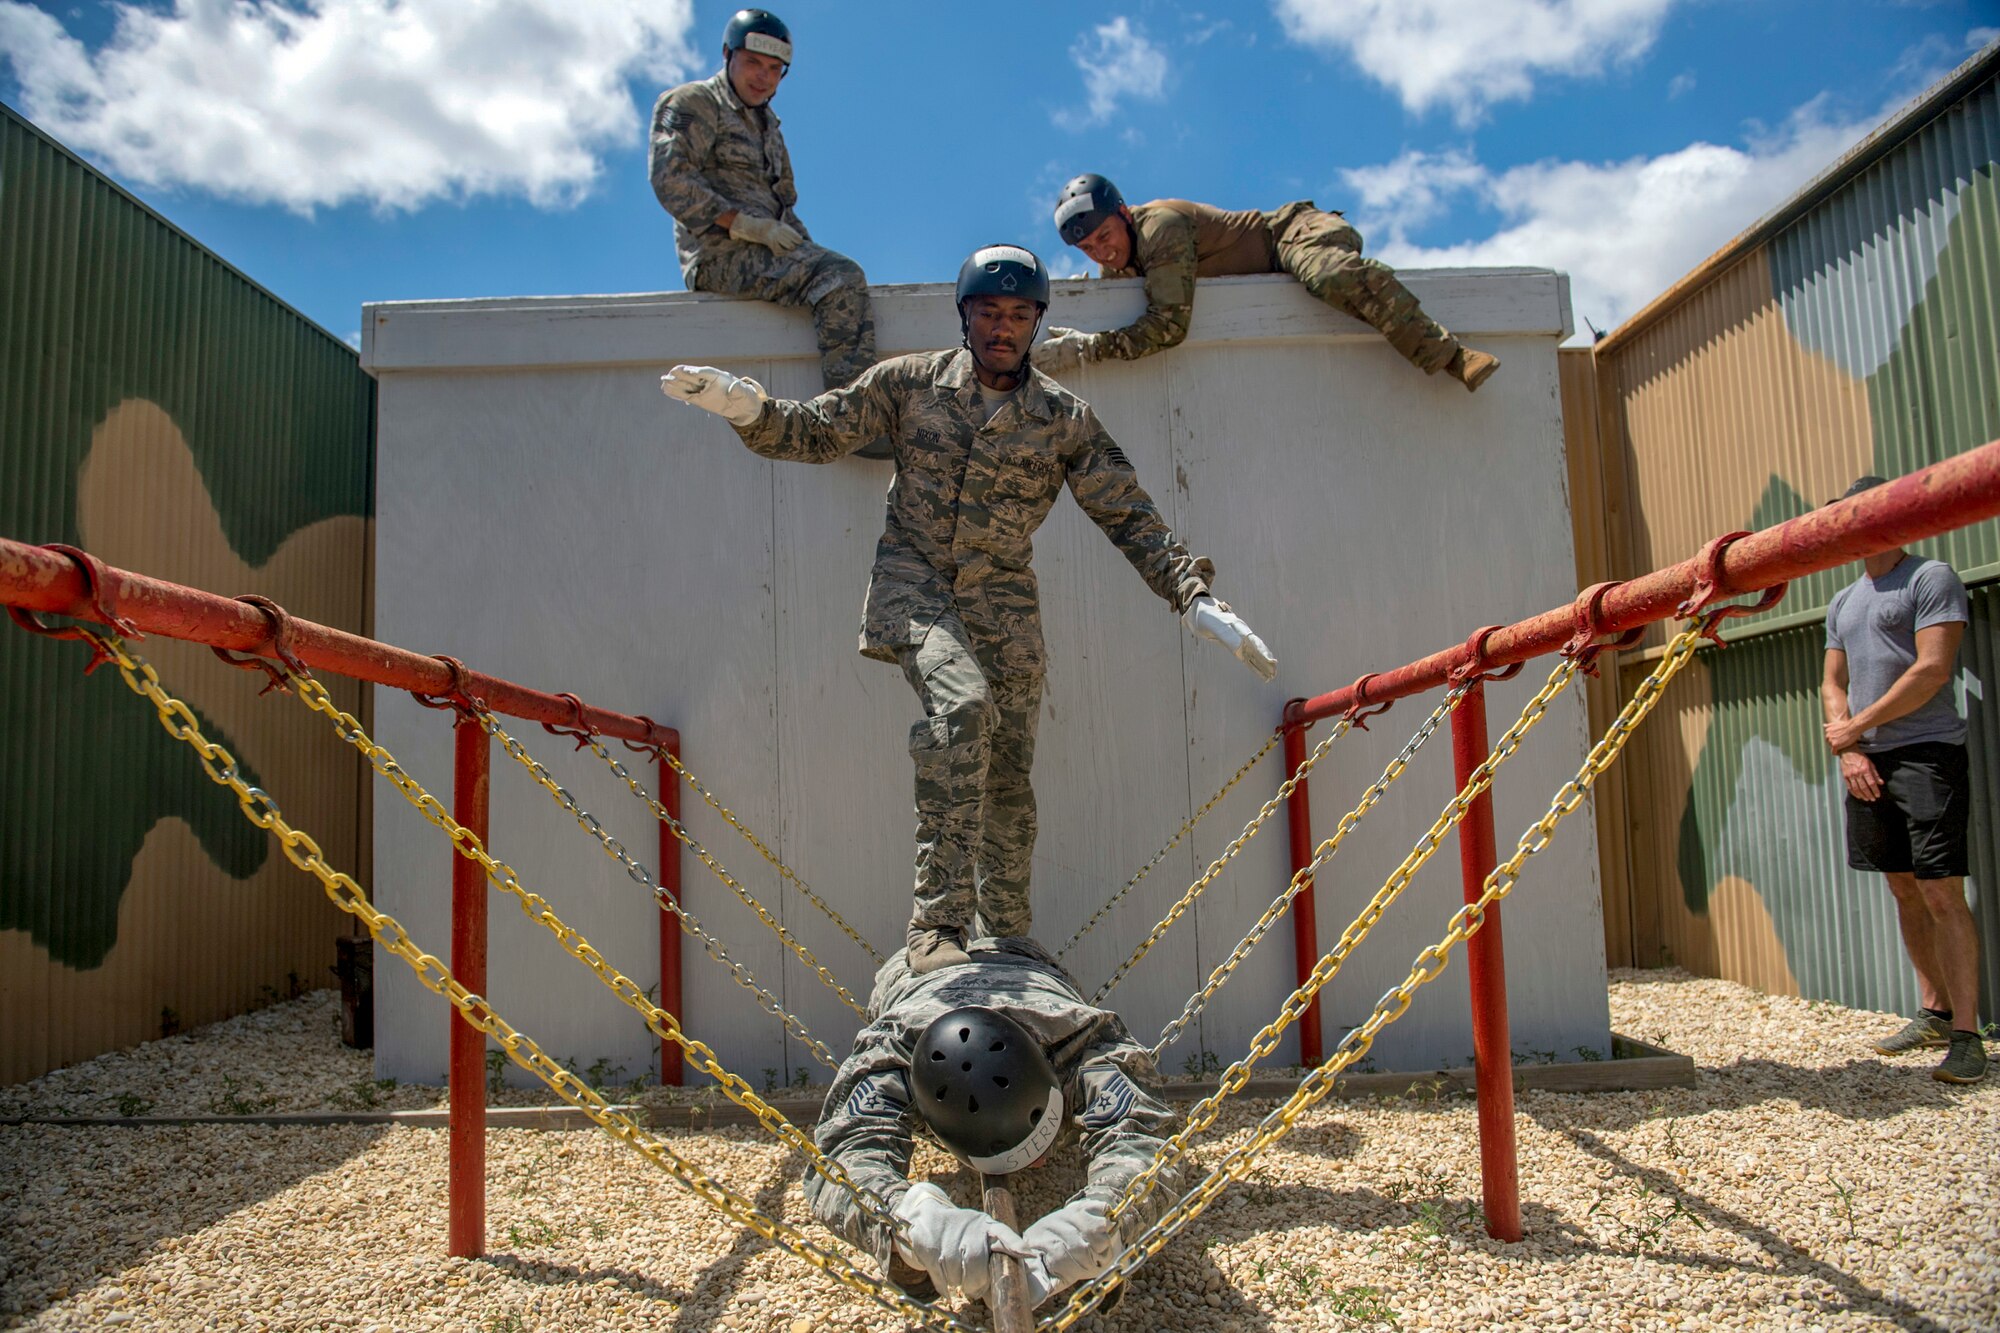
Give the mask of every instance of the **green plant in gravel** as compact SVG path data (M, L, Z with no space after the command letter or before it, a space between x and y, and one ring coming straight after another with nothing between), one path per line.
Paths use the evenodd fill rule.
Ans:
M762 1071L764 1078L763 1093L768 1096L775 1093L778 1085L779 1070L773 1067L764 1067Z
M510 1060L505 1051L497 1049L490 1049L485 1052L485 1063L489 1096L498 1096L504 1087L504 1079Z
M1373 1325L1386 1325L1392 1329L1398 1327L1398 1317L1381 1288L1367 1285L1353 1285L1337 1288L1329 1281L1323 1288L1323 1302L1326 1309L1353 1327Z
M529 1326L517 1313L494 1314L482 1326L484 1333L528 1333Z
M1706 1230L1709 1224L1677 1197L1671 1198L1660 1194L1643 1183L1636 1185L1640 1213L1636 1219L1619 1221L1618 1240L1640 1253L1658 1248L1677 1221L1692 1222L1697 1229ZM1606 1199L1598 1198L1586 1215L1593 1216L1608 1205Z
M601 1096L606 1096L625 1072L626 1066L622 1063L614 1063L607 1057L599 1057L584 1072L585 1082Z
M538 1218L532 1218L523 1224L510 1224L508 1228L509 1245L516 1249L551 1245L560 1240L560 1232L546 1221Z
M335 1100L342 1104L353 1104L362 1109L372 1109L382 1104L399 1085L396 1078L372 1079L363 1077L335 1094Z
M243 1096L244 1082L231 1075L222 1074L222 1090L211 1098L207 1108L212 1114L244 1116L253 1115L272 1110L277 1104L277 1097L263 1094L263 1084L254 1083L254 1090L258 1095L253 1097Z
M1603 1058L1601 1052L1591 1047L1579 1045L1573 1048L1581 1061L1588 1062L1594 1062L1599 1061Z
M154 1102L150 1099L129 1093L120 1094L116 1102L119 1116L129 1118L143 1116L153 1108Z
M795 1072L791 1081L791 1086L794 1090L803 1091L811 1087L811 1071L802 1067Z
M1828 1179L1840 1199L1849 1240L1855 1238L1855 1224L1853 1204L1853 1190L1843 1184L1829 1172Z
M1203 1050L1199 1052L1190 1052L1183 1062L1184 1073L1191 1077L1213 1076L1220 1073L1222 1067L1218 1056L1213 1051Z
M1318 1266L1314 1264L1301 1264L1295 1261L1285 1260L1281 1266L1296 1288L1301 1302L1309 1301L1316 1286L1324 1286Z

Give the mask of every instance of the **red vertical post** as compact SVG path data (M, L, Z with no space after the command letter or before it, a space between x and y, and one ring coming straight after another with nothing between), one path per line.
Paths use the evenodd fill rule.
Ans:
M682 1018L681 934L676 917L662 910L659 914L661 987L659 1005L678 1020ZM660 822L659 881L661 889L678 904L681 897L681 843L665 820ZM681 784L679 774L664 756L659 765L661 803L676 822L681 818ZM661 1083L665 1086L681 1086L685 1077L681 1048L663 1039L661 1045ZM680 756L679 734L670 732L663 749L677 760Z
M484 1251L486 1082L485 1077L485 1034L454 1009L449 1011L450 1031L449 1051L448 1252L453 1257L479 1257ZM468 992L484 997L487 984L487 892L484 870L476 861L453 854L451 970ZM489 844L490 738L476 720L460 714L454 727L453 819Z
M1295 952L1295 968L1298 984L1303 985L1311 974L1319 958L1313 883L1308 877L1297 894L1291 907ZM1314 846L1310 823L1310 800L1307 779L1300 778L1287 801L1287 812L1293 875L1311 865ZM1300 1022L1301 1065L1316 1066L1324 1060L1319 995L1313 996ZM1288 776L1296 774L1306 758L1304 725L1287 724L1283 728L1283 749Z
M1514 1116L1510 1034L1500 914L1497 903L1487 909L1484 926L1467 943L1484 1209L1489 1236L1511 1242L1522 1239ZM1464 901L1476 902L1497 862L1490 788L1473 801L1458 830ZM1483 682L1474 682L1451 716L1456 780L1461 790L1489 752Z

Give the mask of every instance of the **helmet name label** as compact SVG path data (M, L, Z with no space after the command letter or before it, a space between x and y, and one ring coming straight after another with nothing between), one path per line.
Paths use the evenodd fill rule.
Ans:
M788 64L792 61L792 44L788 42L766 33L752 31L744 34L743 43L744 49L760 54L774 57Z

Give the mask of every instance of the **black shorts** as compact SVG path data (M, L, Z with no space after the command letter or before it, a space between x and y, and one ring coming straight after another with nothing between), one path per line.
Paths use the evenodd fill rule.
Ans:
M1961 878L1969 873L1968 825L1971 796L1967 748L1963 745L1927 741L1869 755L1882 779L1883 794L1871 803L1846 795L1848 865L1857 870L1887 873L1913 873L1919 879Z

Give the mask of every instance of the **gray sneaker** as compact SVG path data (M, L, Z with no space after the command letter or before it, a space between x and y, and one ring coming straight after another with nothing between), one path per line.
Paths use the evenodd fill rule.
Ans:
M1951 1034L1948 1053L1943 1061L1933 1069L1932 1076L1939 1081L1958 1084L1970 1084L1981 1080L1986 1072L1987 1058L1981 1036L1977 1032L1955 1031Z
M1948 1022L1927 1012L1921 1012L1896 1033L1875 1043L1873 1049L1882 1055L1895 1055L1925 1048L1944 1048L1952 1043L1952 1031Z

